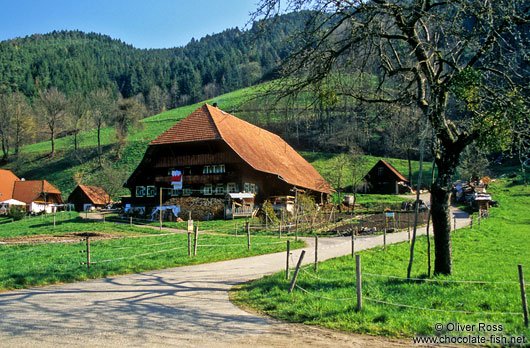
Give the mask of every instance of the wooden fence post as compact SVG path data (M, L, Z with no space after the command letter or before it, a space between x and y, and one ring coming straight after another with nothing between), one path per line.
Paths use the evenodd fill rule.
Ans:
M56 214L54 211L53 216L53 227L55 230L56 224Z
M351 245L351 253L352 257L354 257L355 249L355 236L358 228L356 225L355 230L355 232L352 228Z
M90 246L89 237L87 233L86 238L86 245L87 261L87 268L90 268Z
M316 273L318 270L318 236L315 236L315 254L314 269Z
M159 217L159 226L161 232L162 230L162 199L163 201L162 192L162 187L160 187L160 200Z
M300 257L297 264L293 278L289 289L289 294L292 293L293 289L294 289L299 271L303 259L305 255L305 250L302 250Z
M386 234L387 230L385 226L383 233L383 250L386 250ZM409 240L410 242L410 239Z
M132 227L133 222L133 218L131 215L130 220L130 227Z
M473 215L471 215L470 218L470 229L474 228L473 227Z
M236 220L235 225L235 234L237 237L238 233L238 223Z
M456 233L456 216L453 216L454 224L454 230Z
M283 237L282 236L282 223L280 220L279 227L279 231L278 229L279 234L279 238Z
M357 311L361 311L362 309L362 282L361 278L362 274L361 269L361 257L358 253L356 256L355 254L356 268L356 283L357 303Z
M520 287L522 302L523 311L524 319L524 323L525 327L529 328L528 308L526 299L526 295L524 277L523 269L521 264L519 264L518 267L519 275Z
M191 231L188 231L188 256L191 257Z
M295 220L295 241L299 240L298 239L298 213L296 209Z
M198 236L199 231L199 227L198 223L195 227L194 238L194 256L198 255L197 254L197 250Z
M407 220L408 228L407 226L408 234L408 239L409 243L411 242L410 225L410 215L408 211L407 212Z
M250 235L250 222L247 221L246 224L247 240L247 250L250 250L251 246Z
M290 264L289 266L290 250L290 242L291 241L287 240L287 244L286 259L286 279L289 280L290 273L289 270Z

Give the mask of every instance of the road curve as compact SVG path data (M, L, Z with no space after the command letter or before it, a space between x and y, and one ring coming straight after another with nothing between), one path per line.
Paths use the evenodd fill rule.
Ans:
M289 324L247 312L233 305L228 298L228 291L235 285L279 271L285 267L285 252L242 259L160 270L67 284L0 293L0 347L54 347L58 346L101 347L131 346L138 347L259 347L396 347L407 347L411 345L410 341L343 333L295 324ZM351 253L350 238L319 238L319 261ZM382 236L356 239L357 250L374 247L382 243ZM387 242L392 243L407 240L407 231L388 235ZM310 262L314 259L312 239L308 239L305 261ZM466 225L469 220L463 215L456 220L459 227ZM292 255L297 260L301 251L296 249ZM421 228L417 234L426 233Z

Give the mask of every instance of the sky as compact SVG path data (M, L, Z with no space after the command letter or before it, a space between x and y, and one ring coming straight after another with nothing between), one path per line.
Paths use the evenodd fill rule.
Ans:
M106 0L0 0L0 41L13 38L29 36L36 33L43 34L56 30L77 30L104 34L132 45L137 48L168 48L182 46L188 43L192 38L199 39L209 34L218 33L226 29L236 27L244 29L250 18L249 14L255 10L257 0Z

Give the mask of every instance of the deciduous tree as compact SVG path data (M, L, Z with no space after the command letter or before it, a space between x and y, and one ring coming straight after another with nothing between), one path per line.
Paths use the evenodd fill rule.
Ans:
M462 151L475 140L484 139L487 144L498 145L510 137L505 135L522 114L529 114L529 87L527 81L529 74L528 48L530 16L530 6L527 1L515 0L491 1L467 0L422 0L400 1L378 0L369 1L357 0L287 0L287 5L277 0L261 0L253 18L273 17L284 9L295 10L312 10L306 27L300 35L300 48L283 61L281 72L285 78L275 87L281 89L280 95L291 95L318 86L325 88L332 86L334 93L353 97L366 102L411 106L416 107L430 124L436 136L432 149L438 172L431 190L431 207L434 233L435 255L435 273L452 274L452 254L449 205L450 189Z
M55 154L55 137L61 129L65 128L64 119L68 111L68 101L64 94L59 91L55 87L52 87L40 93L40 97L38 101L38 111L40 111L42 117L42 121L47 129L48 129L51 143L51 151L49 155L52 158Z
M91 93L89 99L90 117L97 129L97 150L98 158L100 166L102 166L101 134L101 129L111 121L112 116L115 109L115 102L111 93L108 89L100 89Z

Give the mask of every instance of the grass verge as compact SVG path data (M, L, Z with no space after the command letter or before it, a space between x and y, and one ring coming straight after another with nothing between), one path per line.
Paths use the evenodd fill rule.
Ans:
M449 277L439 276L431 278L432 282L418 281L370 275L375 274L405 278L408 261L409 243L402 243L389 246L386 251L367 250L360 253L362 258L364 307L362 311L356 312L355 264L351 256L326 261L319 264L319 271L316 275L310 266L301 271L297 285L309 292L296 289L290 296L287 292L289 284L282 272L243 285L233 296L235 302L283 320L320 326L345 331L397 337L442 334L462 336L469 334L487 336L491 334L509 336L530 335L530 330L524 327L522 314L515 315L487 313L522 313L521 300L519 289L517 264L521 264L530 275L530 222L527 210L530 203L530 188L504 181L492 185L490 190L501 206L491 210L490 218L482 221L480 227L459 229L452 237L454 275ZM412 278L425 278L427 267L426 237L417 240ZM472 324L476 330L469 332L447 332L447 323ZM478 331L479 323L503 325L501 331ZM430 310L403 307L375 302L368 299L422 308ZM478 280L486 282L482 284L449 282L443 280L460 281ZM442 323L445 327L440 331L434 331L435 323Z

